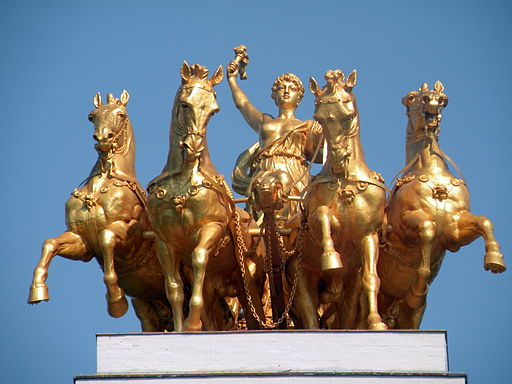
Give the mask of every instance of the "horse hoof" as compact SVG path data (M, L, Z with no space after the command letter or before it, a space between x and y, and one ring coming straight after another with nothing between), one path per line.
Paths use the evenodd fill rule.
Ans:
M500 273L505 272L506 268L503 258L502 254L500 252L494 251L489 251L491 252L487 252L484 258L484 268L485 270L489 270L493 273Z
M184 324L183 330L187 332L195 332L202 331L202 322L200 319L196 324L192 324L190 321L186 320Z
M388 329L387 325L383 322L382 321L380 322L376 322L370 325L369 329L372 330L386 330Z
M39 303L43 301L48 301L49 299L48 289L47 285L43 283L44 284L35 284L30 287L29 296L27 302L30 304L35 304Z
M326 271L333 270L342 269L343 267L339 253L335 251L328 251L321 254L321 267L322 271Z
M107 296L107 308L108 312L111 317L117 318L121 317L125 315L128 309L128 303L126 298L123 293L120 298L119 298L115 300L110 300L108 297L108 293Z

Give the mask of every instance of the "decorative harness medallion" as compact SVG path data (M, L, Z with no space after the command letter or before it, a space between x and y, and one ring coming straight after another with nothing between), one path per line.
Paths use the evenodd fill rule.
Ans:
M433 198L441 202L445 200L449 197L449 193L453 187L459 186L466 183L461 179L453 178L449 181L451 185L435 184L431 181L427 175L422 174L418 178L419 181L426 184L430 188L432 192L432 198ZM416 175L409 175L409 174L397 179L395 185L399 187L416 179Z

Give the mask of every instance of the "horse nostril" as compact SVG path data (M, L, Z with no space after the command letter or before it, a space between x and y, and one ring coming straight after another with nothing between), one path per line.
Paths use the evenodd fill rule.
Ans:
M93 136L92 134L93 138L95 141L99 141L99 139L97 135L98 134L93 134Z
M110 131L107 135L107 136L108 139L112 139L114 136L115 135L111 132Z

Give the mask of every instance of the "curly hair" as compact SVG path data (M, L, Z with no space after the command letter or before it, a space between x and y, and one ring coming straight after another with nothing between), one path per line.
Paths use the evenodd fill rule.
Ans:
M290 82L296 85L297 86L299 95L298 102L299 104L302 99L304 94L304 87L302 82L299 77L293 74L289 73L285 73L277 77L272 86L272 98L275 98L277 91L279 85L284 82Z

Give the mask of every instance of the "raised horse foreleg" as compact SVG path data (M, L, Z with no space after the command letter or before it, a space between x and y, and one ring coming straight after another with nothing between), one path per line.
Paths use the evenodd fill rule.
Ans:
M208 223L199 229L197 236L198 244L193 251L191 255L191 259L193 272L193 279L191 296L189 304L189 314L184 324L184 331L198 331L202 330L202 326L201 315L204 307L203 290L204 280L209 257L212 252L219 243L225 231L219 223Z
M379 253L378 242L378 236L375 232L364 237L361 243L362 266L363 271L362 276L363 287L368 301L368 328L374 330L385 330L387 327L382 320L378 310L378 303L377 298L380 287L380 280L377 273L377 265Z
M321 206L316 209L316 213L322 236L322 244L321 267L323 271L334 269L339 269L343 267L339 253L335 249L331 234L333 216L331 209L327 206Z
M73 232L67 231L56 237L47 239L42 246L42 251L40 259L34 271L32 284L31 285L28 299L28 303L33 304L49 300L48 288L45 282L47 278L49 266L54 256L59 255L67 259L76 260L87 262L91 260L93 256L83 240L79 235Z
M489 270L494 273L500 273L505 272L506 268L500 248L499 244L496 240L494 235L492 222L486 217L473 215L470 211L465 211L460 213L457 222L457 230L454 234L452 240L455 244L448 249L456 251L461 245L467 245L480 236L484 237L486 253L484 259L484 266L485 270Z

